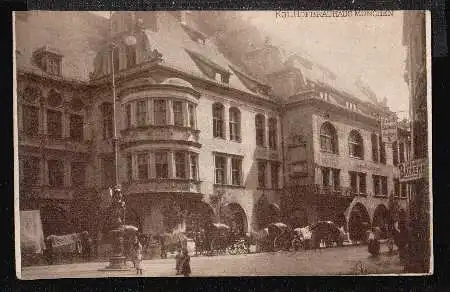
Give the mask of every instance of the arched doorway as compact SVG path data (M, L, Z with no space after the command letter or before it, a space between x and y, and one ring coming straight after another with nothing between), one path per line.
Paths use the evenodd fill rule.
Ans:
M387 238L388 225L390 221L389 218L389 213L387 208L382 204L381 204L375 209L372 226L375 227L379 227L381 231L381 236L383 239Z
M230 203L226 205L225 205L222 212L222 216L224 223L231 227L232 230L235 234L243 236L247 231L247 217L244 210L243 209L239 204L235 203Z
M275 203L269 204L266 199L262 201L260 201L256 207L256 211L258 226L259 229L262 229L266 227L271 223L273 223L280 222L281 218L281 212L280 207L276 204Z
M186 220L186 230L189 234L189 232L197 232L201 229L207 229L214 220L214 211L212 207L206 202L201 201L196 203L189 209Z
M289 220L290 225L294 228L303 227L307 226L308 224L307 210L305 208L301 207L294 209L291 215Z
M75 232L73 224L68 214L64 208L60 206L56 205L45 205L40 208L44 237L51 235L58 235L69 234Z
M343 227L345 232L346 230L347 232L347 223L345 215L342 213L335 215L334 223L339 227Z
M353 241L364 241L366 238L366 232L370 226L370 218L367 210L364 205L360 203L356 203L353 207L350 214L349 219L349 223L348 223L350 239Z

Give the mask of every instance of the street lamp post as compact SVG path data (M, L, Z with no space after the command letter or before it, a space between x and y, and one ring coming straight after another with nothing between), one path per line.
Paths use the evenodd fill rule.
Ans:
M115 77L114 54L114 50L117 46L111 41L112 48L111 49L111 70L112 86L113 108L113 137L112 141L113 145L115 170L115 185L112 191L112 196L111 211L109 215L110 232L110 237L112 241L112 249L109 261L109 265L102 270L115 270L124 271L129 270L126 264L126 258L124 254L124 240L125 230L124 226L125 212L125 202L123 198L121 187L119 183L119 172L118 168L119 160L119 140L117 135L116 116L116 90ZM134 45L136 41L133 34L125 39L126 45ZM112 36L112 18L111 20L112 13L110 13L110 20L111 38Z

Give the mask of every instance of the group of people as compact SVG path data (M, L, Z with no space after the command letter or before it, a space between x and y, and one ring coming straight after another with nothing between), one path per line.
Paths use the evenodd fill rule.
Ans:
M182 247L181 243L180 246L175 257L176 261L176 275L182 275L188 277L191 273L190 260L190 256L187 247ZM132 259L134 267L136 270L136 274L141 275L143 274L142 264L143 256L143 248L141 243L139 240L138 236L134 236L134 242L132 246Z

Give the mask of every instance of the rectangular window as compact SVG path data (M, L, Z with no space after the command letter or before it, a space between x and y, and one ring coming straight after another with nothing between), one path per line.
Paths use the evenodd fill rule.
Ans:
M381 194L381 181L379 176L375 175L372 176L373 180L374 195L376 196L380 196Z
M339 190L340 184L340 170L338 169L334 169L332 170L333 176L333 185L335 190Z
M31 186L35 186L39 185L40 179L40 160L38 157L34 157L30 156L31 157L24 157L23 162L23 181L24 185Z
M47 71L52 74L61 74L61 63L59 59L58 58L50 57L49 56L48 61Z
M264 116L260 115L257 115L255 119L256 138L256 142L257 146L259 146L264 147L265 141L265 131L264 120Z
M194 153L191 153L190 155L190 159L191 175L191 179L194 180L198 180L198 154Z
M397 166L399 162L399 158L398 145L396 141L395 140L392 144L393 160L393 165L396 166Z
M215 183L218 184L226 184L226 157L220 156L215 156Z
M164 100L155 100L154 105L154 114L155 124L158 125L166 125L167 121L166 116L166 101Z
M127 155L126 159L127 167L127 174L128 182L132 182L133 178L132 165L132 155Z
M229 124L230 136L230 140L235 141L240 141L240 113L236 108L232 108L229 112Z
M48 171L49 185L52 187L62 187L64 184L64 165L62 161L58 160L48 160Z
M62 136L62 116L61 112L52 110L48 110L47 113L47 125L48 133L49 137L56 138L61 138Z
M183 109L182 105L183 105L181 101L173 101L173 105L174 121L174 125L177 126L183 126Z
M127 104L125 109L126 111L126 128L131 128L132 125L131 120L131 104Z
M325 186L329 186L330 184L330 168L322 168L322 185Z
M231 161L232 181L232 185L242 185L241 179L242 173L242 159L240 158L232 158Z
M84 186L85 184L86 172L85 174L86 168L86 164L83 162L72 162L71 165L71 180L72 186L79 187Z
M400 186L401 190L400 188L400 195L402 198L406 198L407 196L407 184L405 183L401 183Z
M184 152L176 152L175 155L175 163L176 177L179 178L186 178L186 153Z
M108 156L102 158L102 183L104 187L112 187L115 183L115 165L114 156Z
M350 178L350 186L352 193L357 194L358 192L357 177L357 173L355 172L349 172Z
M137 124L138 126L142 126L146 125L147 107L146 101L138 101L136 105L136 112Z
M386 164L386 151L385 142L383 142L381 137L378 139L380 139L379 143L380 151L380 163L385 164Z
M272 163L271 166L271 179L272 189L278 189L279 187L279 164L277 163Z
M266 186L266 162L261 162L263 161L259 162L258 163L258 183L260 188L265 188Z
M359 194L364 195L367 193L366 182L366 174L364 173L360 173L358 174L359 178Z
M372 157L374 162L378 162L379 160L379 154L378 143L378 139L377 135L373 134L372 134L371 138L372 150Z
M394 196L398 197L400 194L400 184L399 179L394 179Z
M142 153L137 155L138 164L138 179L143 180L148 179L148 154L146 153Z
M158 178L168 178L168 153L166 152L155 152L155 157L156 177Z
M405 161L405 150L404 143L399 143L399 157L400 163L404 163Z
M222 105L217 104L213 106L213 137L216 137L225 138L223 127L223 115L224 109Z
M23 105L22 110L22 114L23 126L24 134L28 136L34 136L38 135L39 131L39 110L37 107L31 106Z
M383 176L381 178L382 194L382 196L387 197L388 195L388 194L387 177Z
M102 106L103 130L103 138L106 139L111 138L113 135L113 108L112 104L108 103L104 103Z
M191 128L195 128L195 108L193 104L189 104L188 106L189 116L189 125Z
M273 149L277 149L277 120L273 118L272 118L270 119L269 120L269 148Z
M70 136L73 141L77 141L79 142L83 141L84 137L84 125L83 116L77 115L72 114L71 116L70 114Z

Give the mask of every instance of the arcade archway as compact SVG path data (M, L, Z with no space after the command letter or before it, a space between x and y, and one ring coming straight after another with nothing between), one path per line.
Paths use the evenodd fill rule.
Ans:
M281 218L281 212L280 207L276 204L274 203L270 204L266 201L265 204L258 204L256 207L258 227L261 229L266 227L271 223L280 222Z
M214 220L214 211L212 207L207 203L202 201L194 204L190 209L187 215L186 222L186 232L197 232L201 229L207 229Z
M245 235L248 229L247 221L247 217L245 212L243 208L239 204L235 203L229 203L223 207L222 218L225 224L231 227L232 231L233 232L238 235Z
M381 231L381 238L387 238L388 227L389 221L390 223L388 209L382 204L375 209L372 226L375 227L379 227Z
M50 235L60 235L67 234L75 232L73 224L70 217L67 212L63 207L56 205L43 205L40 209L42 223L44 236L46 237Z
M366 233L371 224L369 214L367 210L364 205L360 203L356 203L353 207L350 214L348 226L350 239L353 241L364 241L366 237Z

